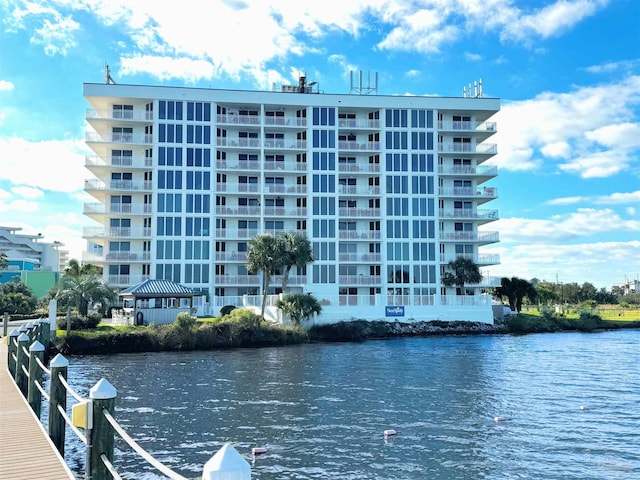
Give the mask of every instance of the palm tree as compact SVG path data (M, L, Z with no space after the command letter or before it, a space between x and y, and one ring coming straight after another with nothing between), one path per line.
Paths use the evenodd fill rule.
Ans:
M523 299L524 297L528 297L532 301L534 301L536 297L536 290L532 284L526 280L515 277L510 278L503 277L501 280L501 286L496 289L496 295L500 297L507 297L511 311L521 312Z
M286 232L278 237L281 244L284 268L285 268L282 281L282 289L285 294L288 290L289 273L294 265L300 269L313 261L312 249L310 241L304 236L298 233L290 232Z
M442 281L445 286L451 286L455 285L459 290L461 295L465 295L465 291L464 287L466 283L476 284L480 282L483 277L479 270L478 265L470 259L460 256L454 260L450 261L446 267L450 270L443 274Z
M7 256L5 252L0 252L0 270L4 270L8 268L8 260Z
M77 260L72 259L64 271L59 284L58 295L71 304L77 307L79 315L86 317L90 303L109 303L114 301L116 297L115 292L105 284L100 276L100 268L94 265L88 264L81 265Z
M281 244L276 236L269 234L259 234L253 239L249 241L249 248L247 254L247 269L249 273L254 274L262 272L262 292L263 296L262 300L261 317L264 318L264 313L266 305L266 299L270 282L272 276L280 267L284 266Z
M277 301L276 305L284 314L289 316L289 317L295 325L299 325L304 320L308 320L312 315L321 313L322 307L315 297L309 293L305 294L301 293L300 294L286 295L282 299Z

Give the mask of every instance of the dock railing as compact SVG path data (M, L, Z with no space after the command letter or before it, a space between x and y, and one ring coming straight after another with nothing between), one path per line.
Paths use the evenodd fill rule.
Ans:
M114 441L116 433L144 460L171 480L192 480L174 471L152 456L131 437L115 419L115 403L118 391L103 377L90 389L89 398L84 398L72 389L67 380L69 361L59 353L49 362L49 368L45 364L45 357L49 350L50 334L50 325L48 320L38 320L11 331L7 337L8 353L7 364L8 370L36 416L40 418L43 397L49 403L48 434L55 447L64 459L66 426L70 428L86 447L85 480L122 480L114 464ZM227 443L203 466L202 480L251 480L251 466L235 449L231 444ZM70 417L67 406L67 393L78 402L72 406ZM50 377L49 392L43 388L43 377L46 373Z

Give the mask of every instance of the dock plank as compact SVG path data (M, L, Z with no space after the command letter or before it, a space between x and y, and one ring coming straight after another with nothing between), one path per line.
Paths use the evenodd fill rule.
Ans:
M34 414L12 379L7 368L7 345L1 342L0 347L0 438L2 438L2 447L0 451L0 479L25 480L64 480L75 479L73 474L55 448L39 420Z

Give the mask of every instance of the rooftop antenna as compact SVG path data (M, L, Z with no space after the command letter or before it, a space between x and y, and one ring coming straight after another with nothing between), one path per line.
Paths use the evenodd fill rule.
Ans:
M469 82L468 86L463 86L463 98L479 98L483 97L483 88L482 77L477 81L473 81L473 88L471 82Z
M354 86L354 72L350 70L350 94L364 95L368 95L372 94L377 95L378 89L378 72L374 72L374 85L371 84L371 73L367 71L367 83L365 87L363 84L363 72L359 70L358 79L358 84Z
M107 63L105 63L105 84L116 84L116 83L111 76L109 67Z

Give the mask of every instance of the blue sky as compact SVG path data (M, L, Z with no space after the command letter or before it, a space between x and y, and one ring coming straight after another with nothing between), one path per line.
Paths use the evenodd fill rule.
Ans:
M501 243L487 248L484 253L500 253L502 263L484 272L493 275L567 282L590 282L600 288L640 276L640 0L352 0L340 3L299 0L183 0L177 4L152 0L0 0L0 225L22 226L25 233L42 233L47 241L61 240L74 258L80 258L84 245L80 231L92 222L81 214L83 202L92 200L82 192L84 180L92 176L84 167L86 121L82 82L103 82L105 61L117 83L252 89L270 89L273 83L295 83L301 71L328 93L349 93L349 71L379 72L379 94L461 96L463 86L482 77L485 96L502 98L502 109L496 117L499 133L489 141L498 143L499 154L491 162L499 166L499 176L489 184L498 188L499 199L490 206L500 210L500 219L486 228L500 231Z

